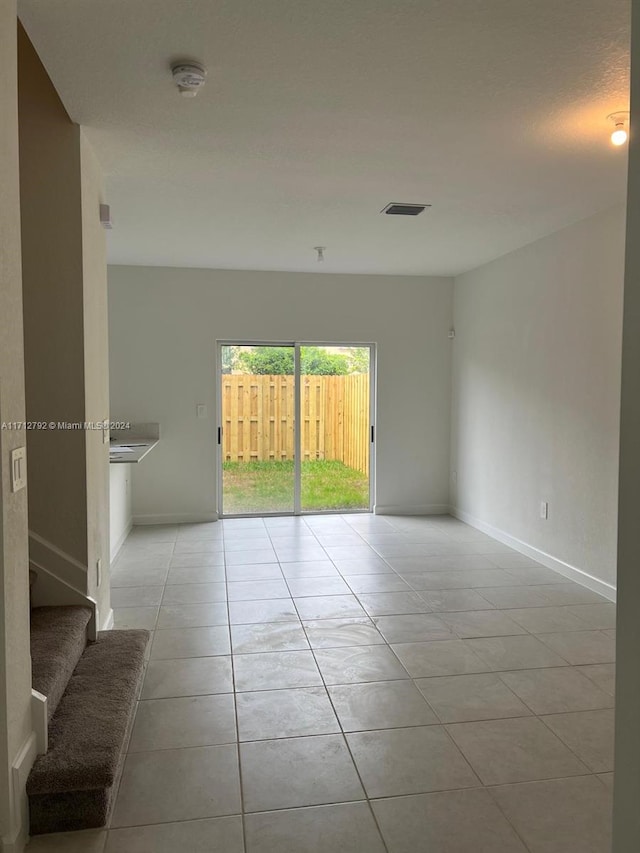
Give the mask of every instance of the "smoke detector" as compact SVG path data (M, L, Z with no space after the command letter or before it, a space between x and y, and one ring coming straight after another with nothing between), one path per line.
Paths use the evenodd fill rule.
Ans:
M172 66L172 72L173 80L178 89L180 94L184 97L195 97L200 89L205 85L207 71L205 67L197 62L190 60L176 63Z

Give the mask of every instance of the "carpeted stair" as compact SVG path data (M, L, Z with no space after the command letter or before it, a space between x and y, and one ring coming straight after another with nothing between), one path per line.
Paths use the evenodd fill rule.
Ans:
M47 710L50 722L72 674L82 655L87 644L87 626L91 617L90 607L74 606L61 606L59 607L40 607L31 609L31 639L32 687L47 697Z
M96 643L86 644L86 627L92 613L85 607L46 607L32 609L32 648L33 686L49 698L49 750L36 760L27 783L30 808L30 831L32 835L104 826L107 819L124 746L138 693L149 632L141 630L100 631Z

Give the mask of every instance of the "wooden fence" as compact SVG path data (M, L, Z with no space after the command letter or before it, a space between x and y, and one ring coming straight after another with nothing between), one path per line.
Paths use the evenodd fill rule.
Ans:
M222 378L223 458L228 461L246 461L292 460L294 456L294 376L225 374ZM301 440L302 460L324 459L341 461L346 465L368 475L370 443L370 374L355 374L342 376L301 375Z

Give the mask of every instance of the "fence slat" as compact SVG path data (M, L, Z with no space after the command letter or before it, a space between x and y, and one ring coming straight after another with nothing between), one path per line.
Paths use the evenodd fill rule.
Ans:
M309 457L310 428L309 417L309 408L310 404L309 397L309 385L305 378L301 377L300 392L300 425L301 457L303 461L307 461Z
M309 439L307 449L308 454L307 458L315 461L318 457L317 453L318 443L318 428L317 405L317 385L315 381L316 377L308 377L309 399Z
M368 476L369 470L369 437L370 387L369 374L356 374L344 376L330 376L314 375L301 377L301 412L295 413L294 376L224 374L222 387L223 458L230 461L245 461L294 460L294 425L296 415L301 419L301 451L303 460L325 459L338 460Z
M230 459L235 461L238 460L239 449L238 444L238 420L239 416L238 409L238 399L240 388L240 384L231 383L230 392L231 401L230 410L230 420L229 424L230 440L230 449L229 447Z
M268 455L265 455L265 428L269 425L265 423L264 408L264 403L265 399L264 388L264 384L259 383L255 383L255 403L256 425L256 454L255 459L260 460L269 459Z
M268 388L269 398L269 409L270 413L271 435L269 459L274 460L279 459L280 433L280 428L281 424L280 415L280 406L279 402L280 394L280 387L276 377L269 377L266 384Z
M295 438L294 427L295 417L294 376L285 376L286 398L286 406L284 414L286 440L281 457L284 460L294 459L295 453Z
M316 392L317 397L318 427L318 459L326 459L326 452L325 448L327 428L326 393L326 385L319 376L320 381L317 383Z

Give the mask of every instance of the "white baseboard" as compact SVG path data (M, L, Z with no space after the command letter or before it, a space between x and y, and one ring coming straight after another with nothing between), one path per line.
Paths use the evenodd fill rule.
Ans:
M105 631L112 630L114 626L114 611L110 608L105 618L102 622L101 631Z
M23 831L21 826L20 828L11 833L4 835L0 840L0 850L3 853L24 853L28 841L28 837Z
M0 850L4 853L24 853L27 844L29 839L28 834L21 825L0 838Z
M38 535L29 531L29 567L37 574L37 580L31 592L32 606L84 605L91 608L92 616L87 628L87 636L90 641L95 641L98 628L97 621L97 602L86 593L89 570L78 561Z
M31 695L31 717L33 729L36 737L36 746L38 755L42 755L46 753L48 749L48 702L47 697L38 691L32 688Z
M18 754L11 767L10 824L9 831L1 838L2 853L23 853L28 841L29 820L28 815L28 802L26 792L26 781L37 755L37 745L35 732L31 732Z
M131 531L133 526L133 519L131 519L128 524L119 537L115 544L110 550L110 562L112 566Z
M214 522L219 520L218 512L211 512L209 513L189 513L167 514L133 514L133 525L152 525L173 524Z
M34 559L30 559L29 568L36 573L37 579L31 591L32 606L50 606L73 605L88 606L91 610L91 618L87 626L87 635L89 640L94 641L97 629L97 603L93 598L70 584L45 567L37 563Z
M69 585L79 590L86 590L88 567L30 529L29 534L29 557L34 563L43 567L51 573Z
M450 507L449 512L453 516L515 550L547 567L614 602L616 598L616 590L615 586L593 576L583 570L569 564L497 528L478 519L455 507Z
M449 513L449 506L445 504L405 505L384 505L376 504L373 511L377 515L392 515L415 516L443 515Z

